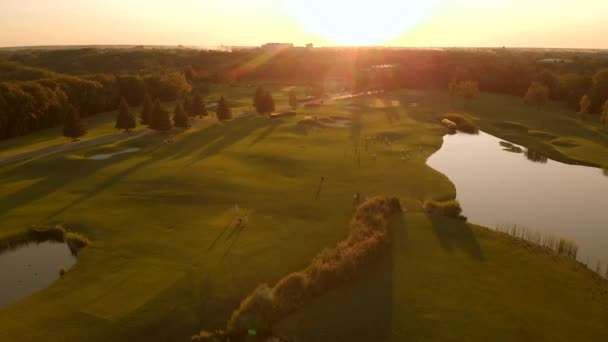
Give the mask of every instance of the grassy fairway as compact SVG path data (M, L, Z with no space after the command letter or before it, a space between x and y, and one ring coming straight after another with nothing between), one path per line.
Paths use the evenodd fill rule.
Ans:
M381 194L400 197L409 211L396 225L397 241L390 259L347 288L336 290L280 324L280 331L291 336L350 336L352 340L430 340L482 340L498 336L544 340L604 340L608 338L606 285L582 267L519 245L505 237L452 220L432 218L420 213L418 201L428 198L454 198L455 190L449 179L425 165L426 158L440 147L444 130L437 124L412 118L434 113L433 108L417 108L416 114L383 99L356 101L368 108L351 112L344 101L315 110L300 110L297 118L271 120L261 117L242 118L232 122L197 127L179 135L174 145L163 144L161 134L69 154L51 156L0 168L0 238L35 224L62 222L90 238L93 244L82 252L78 264L52 286L0 312L0 341L116 341L121 340L186 341L201 329L221 328L234 308L260 282L273 282L289 272L304 268L318 252L344 238L353 209L352 197L356 191L365 196ZM355 127L307 131L295 126L302 115L342 115L361 119ZM119 155L107 160L87 160L86 156L135 146L143 148L139 153ZM235 204L250 214L249 225L244 230L234 231ZM395 144L363 143L370 136L395 139ZM416 100L417 94L401 94L401 104ZM326 177L318 199L314 199L321 177ZM354 152L357 140L361 151L360 163ZM406 148L410 158L402 158Z
M473 101L467 105L462 105L461 100L456 100L454 107L450 105L451 101L447 93L441 92L426 92L404 91L422 104L416 111L421 117L428 118L430 112L444 113L450 111L463 112L476 119L481 129L488 133L533 149L557 160L570 163L579 163L608 168L608 128L601 127L596 116L582 123L578 114L568 110L561 104L553 102L539 110L536 106L527 105L522 98L495 94L482 94L480 98Z
M6 140L0 140L0 158L44 148L51 146L67 143L71 140L62 136L62 127L55 127L31 133L27 135ZM252 95L255 91L254 85L237 85L231 86L211 84L206 99L209 102L215 102L222 96L227 96L233 113L238 113L252 110ZM115 129L117 111L113 111L97 114L91 117L83 118L88 133L79 140L84 141L121 132L123 131ZM288 89L281 85L266 86L267 90L271 91L276 102L287 104L288 94ZM136 116L137 127L133 130L135 131L146 128L139 123L140 119L141 107L134 107L130 109ZM163 107L171 113L173 112L174 106L173 102L163 103ZM210 104L207 109L210 114L215 114L215 106ZM303 94L303 87L293 87L301 94Z

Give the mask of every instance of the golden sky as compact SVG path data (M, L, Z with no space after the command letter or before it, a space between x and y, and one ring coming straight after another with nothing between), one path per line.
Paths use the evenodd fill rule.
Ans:
M300 46L309 42L320 45L447 46L487 46L585 48L608 48L608 0L407 0L376 0L372 1L348 0L0 0L0 46L110 44L181 45L211 46L222 45L258 45L268 42L292 42Z

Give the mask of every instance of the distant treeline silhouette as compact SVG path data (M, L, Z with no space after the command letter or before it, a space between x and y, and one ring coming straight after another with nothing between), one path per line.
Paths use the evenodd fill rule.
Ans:
M274 51L259 49L239 49L232 51L205 51L190 49L98 49L88 48L64 50L24 50L0 55L0 138L6 138L61 124L66 102L77 107L83 117L103 111L116 109L122 96L131 106L141 104L145 90L154 98L174 101L179 93L195 83L249 81L273 81L316 84L329 80L341 80L344 85L341 89L356 92L364 90L405 88L446 89L456 82L474 81L482 91L524 96L533 82L547 88L550 99L562 101L574 110L579 110L581 99L587 95L590 104L585 109L590 115L599 114L608 97L608 54L577 51L545 51L517 49L433 49L330 48L313 49L291 48Z

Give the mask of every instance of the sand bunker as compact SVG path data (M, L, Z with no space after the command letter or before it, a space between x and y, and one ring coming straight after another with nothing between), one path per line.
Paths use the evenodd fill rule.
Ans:
M136 152L140 150L140 148L130 148L123 151L107 154L102 154L94 155L88 158L90 160L105 160L113 157L114 156L127 153L132 153Z
M348 127L352 125L352 121L348 119L334 119L330 122L323 122L323 125L327 127Z

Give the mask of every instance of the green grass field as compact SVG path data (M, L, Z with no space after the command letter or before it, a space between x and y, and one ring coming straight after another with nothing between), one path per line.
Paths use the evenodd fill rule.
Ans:
M298 110L298 118L272 119L254 116L226 123L198 126L178 135L175 145L163 144L164 134L155 134L117 143L0 167L0 238L38 224L63 223L88 237L93 243L81 252L78 263L49 288L0 311L0 341L186 341L201 330L221 328L242 299L260 282L273 283L287 273L304 268L318 252L344 238L353 211L352 194L398 196L408 211L394 223L396 241L390 257L347 287L336 289L280 323L276 332L307 341L340 340L359 341L410 340L433 341L494 340L599 341L608 339L608 284L582 266L499 234L458 221L424 215L418 202L427 198L446 199L455 197L454 184L424 163L441 145L444 128L429 119L440 112L429 96L416 92L402 92L384 97L353 100L365 109L350 109L347 99L318 109ZM295 125L305 115L352 117L358 124L350 128L306 130ZM230 228L236 218L235 204L249 214L249 225L238 233ZM140 146L138 153L119 155L106 160L87 160L88 156ZM367 137L390 137L395 143L387 145ZM321 177L326 177L319 196L315 198ZM413 100L422 103L418 108L406 107ZM480 103L502 99L483 96ZM411 159L402 158L404 149L410 150ZM360 159L354 153L359 141ZM516 109L520 104L505 98Z
M55 127L31 133L27 135L6 140L0 140L0 158L12 155L36 150L51 146L70 142L70 139L63 137L61 127ZM209 91L205 98L209 102L215 102L222 96L226 96L233 113L247 112L252 110L252 95L255 91L255 85L236 85L230 86L226 85L210 84ZM101 113L83 119L88 133L79 140L84 141L104 136L112 135L123 131L115 129L117 111ZM286 104L288 99L288 89L283 85L270 85L265 88L272 92L275 101ZM140 119L141 107L134 107L130 109L137 116L137 126L134 131L140 130L146 127L139 123ZM163 107L171 113L174 111L175 102L168 102L163 104ZM304 87L293 87L303 96L304 92ZM211 114L215 114L215 107L210 105L207 111Z

